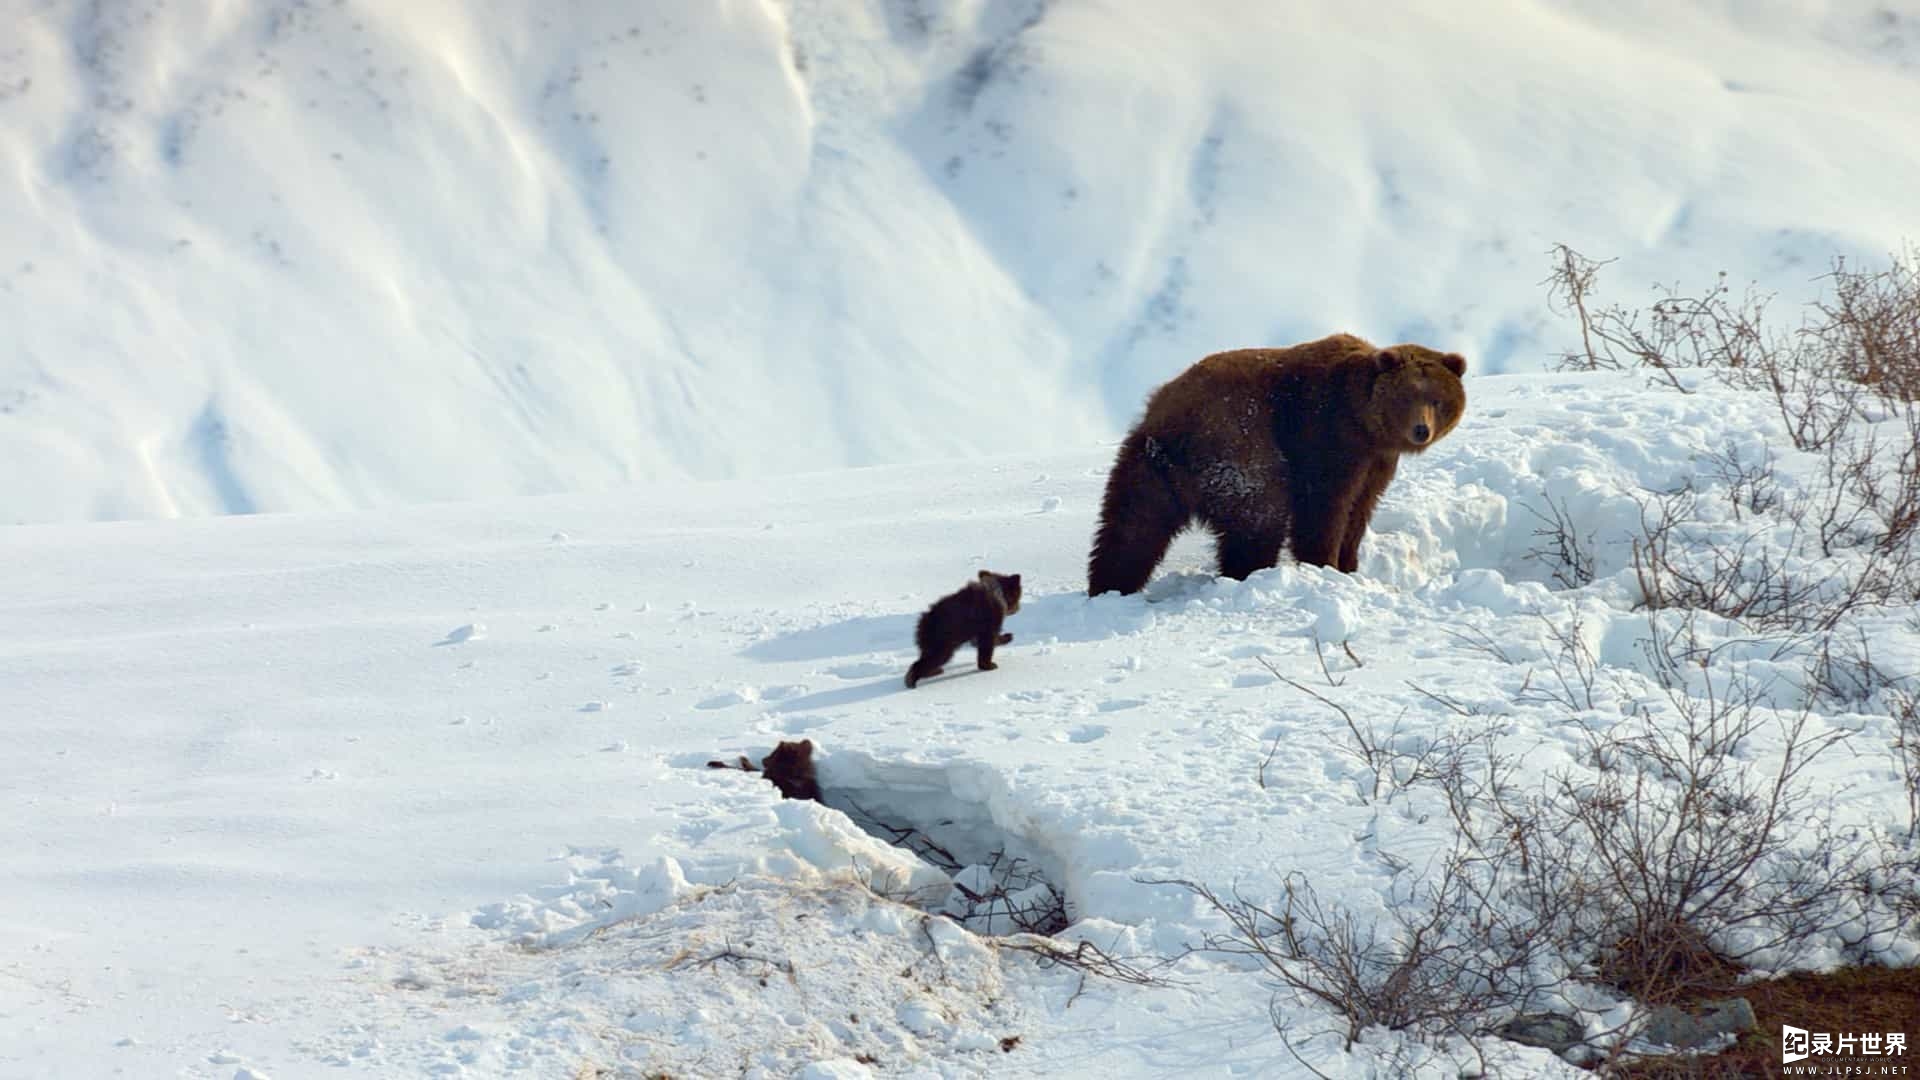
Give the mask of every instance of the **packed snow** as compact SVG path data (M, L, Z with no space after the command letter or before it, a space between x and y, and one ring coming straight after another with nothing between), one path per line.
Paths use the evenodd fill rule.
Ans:
M1204 538L1183 538L1144 596L1084 596L1084 558L1112 445L987 459L372 512L0 530L0 844L0 1074L27 1076L651 1076L1298 1075L1457 1074L1451 1052L1378 1031L1346 1050L1341 1018L1234 958L1187 950L1220 924L1175 878L1271 900L1289 874L1309 879L1322 899L1372 918L1425 879L1450 840L1437 794L1357 761L1336 713L1275 675L1297 681L1410 744L1491 718L1528 778L1583 765L1569 710L1522 689L1548 669L1550 633L1576 615L1601 675L1582 724L1622 723L1624 704L1659 698L1625 550L1643 498L1689 479L1717 507L1712 455L1774 446L1790 496L1813 475L1810 459L1786 449L1772 401L1702 384L1689 395L1625 374L1469 376L1470 407L1458 431L1400 469L1352 576L1286 563L1241 582L1215 578ZM913 692L901 686L918 611L983 568L1023 574L1026 596L993 672L972 672L967 655ZM1892 827L1907 815L1886 715L1865 705L1816 709L1818 731L1850 731L1849 751L1820 757L1806 778L1844 828ZM1061 902L1060 943L1088 942L1157 976L1142 986L1053 964L955 897L1010 871L1034 903ZM757 775L707 766L803 737L814 742L825 804L784 800ZM1536 553L1549 497L1593 540L1594 580L1568 589ZM1914 611L1862 615L1889 671L1920 666ZM1782 709L1800 705L1791 667L1760 648L1717 650L1707 679L1778 669ZM1913 940L1833 936L1803 962L1915 958ZM1545 1051L1485 1040L1503 1075L1578 1075ZM1569 1003L1596 1034L1633 1007L1597 993ZM950 863L890 843L876 822L932 840Z
M1124 429L1148 389L1208 350L1309 340L1338 329L1465 352L1483 372L1536 370L1552 347L1536 288L1553 242L1621 261L1613 278L1629 289L1727 272L1800 300L1834 255L1876 257L1915 234L1912 193L1920 188L1920 10L1904 0L1753 3L1490 0L1377 7L1332 0L1155 5L1122 0L677 0L647 4L364 0L8 0L0 5L0 500L0 521L52 522L384 507L427 501L612 490L640 481L741 478L843 467L1073 450Z

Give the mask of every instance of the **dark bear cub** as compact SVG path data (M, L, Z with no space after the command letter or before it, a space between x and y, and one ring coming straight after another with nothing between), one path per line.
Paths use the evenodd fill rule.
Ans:
M738 768L744 771L758 771L781 791L783 798L820 801L820 792L812 759L813 745L810 740L804 739L797 742L782 741L766 757L758 770L745 755L738 759ZM722 761L715 760L708 763L710 768L729 768L736 767Z
M1019 610L1021 591L1020 574L1005 575L982 570L975 581L934 603L921 617L916 627L915 642L921 654L906 674L905 685L912 689L922 679L940 674L959 646L970 643L975 646L979 670L993 670L998 666L991 660L995 646L1010 643L1013 634L1000 632L1005 617Z

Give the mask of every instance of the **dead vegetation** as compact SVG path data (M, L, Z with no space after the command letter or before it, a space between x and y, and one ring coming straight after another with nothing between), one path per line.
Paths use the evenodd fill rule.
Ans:
M1385 916L1365 916L1343 906L1323 902L1302 874L1287 875L1278 900L1264 903L1235 891L1223 896L1205 884L1188 880L1148 881L1187 889L1224 920L1227 930L1206 934L1194 951L1256 959L1283 990L1317 1000L1345 1019L1349 1048L1366 1028L1377 1026L1430 1038L1451 1035L1472 1039L1493 1018L1525 1005L1538 990L1533 971L1537 942L1528 927L1513 922L1487 889L1494 884L1466 859L1450 859L1432 883L1408 886L1390 899ZM1272 1011L1276 1028L1286 1027L1278 996Z
M1865 620L1920 602L1920 252L1895 255L1885 269L1863 271L1837 259L1824 280L1827 294L1784 328L1769 320L1770 297L1719 282L1699 293L1664 288L1645 310L1599 302L1599 263L1561 245L1548 284L1552 302L1576 322L1580 347L1560 358L1563 370L1640 370L1674 393L1693 394L1712 384L1766 395L1791 448L1726 447L1701 455L1696 475L1665 491L1640 492L1637 528L1612 538L1585 527L1569 502L1544 493L1530 554L1558 590L1580 590L1624 569L1647 627L1633 671L1608 667L1594 652L1576 604L1542 618L1544 657L1530 648L1512 703L1553 713L1578 738L1578 760L1525 783L1505 736L1478 708L1414 684L1414 691L1470 724L1421 737L1366 715L1322 662L1318 689L1262 660L1274 677L1339 717L1342 748L1363 766L1362 802L1441 802L1455 829L1455 845L1419 873L1393 857L1394 893L1379 910L1356 910L1323 900L1303 875L1287 874L1264 896L1178 879L1220 923L1196 949L1256 960L1275 984L1274 1024L1290 1002L1316 1001L1343 1019L1349 1047L1369 1026L1473 1043L1512 1017L1581 986L1630 998L1644 1006L1627 1025L1591 1041L1589 1061L1612 1075L1747 1075L1748 1058L1646 1060L1630 1053L1651 1005L1690 1005L1737 990L1767 1004L1796 992L1740 982L1749 968L1790 969L1833 941L1856 963L1869 963L1893 936L1920 933L1920 683L1877 662ZM1807 770L1837 753L1889 760L1907 795L1906 821L1843 828ZM1882 718L1890 737L1877 748L1815 712L1824 706ZM1455 640L1502 663L1522 666L1518 648L1462 627ZM1855 968L1833 977L1866 992L1913 977ZM1778 1048L1776 1019L1739 1045ZM1799 997L1808 1018L1829 1015Z
M1561 370L1641 370L1676 392L1693 393L1706 381L1763 394L1772 401L1791 446L1815 459L1808 483L1789 482L1771 450L1745 457L1733 446L1704 455L1699 477L1674 489L1642 495L1639 531L1630 539L1632 568L1646 608L1707 611L1769 630L1828 631L1854 612L1920 600L1920 305L1920 249L1893 255L1884 269L1863 271L1837 258L1825 278L1826 297L1807 305L1796 324L1784 325L1770 316L1771 298L1752 290L1736 296L1724 277L1700 293L1665 287L1645 310L1598 301L1598 274L1606 264L1556 246L1548 298L1578 324L1581 347L1560 357ZM1564 508L1547 497L1535 555L1563 588L1592 580L1593 543ZM1732 529L1701 504L1708 498L1731 511Z

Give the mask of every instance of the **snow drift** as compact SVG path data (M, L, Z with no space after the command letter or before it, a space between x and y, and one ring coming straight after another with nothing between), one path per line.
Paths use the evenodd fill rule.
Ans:
M0 453L5 521L68 521L362 507L1078 447L1122 429L1149 388L1207 350L1349 332L1465 351L1482 371L1535 368L1548 346L1539 332L1541 255L1554 240L1625 261L1615 281L1699 280L1723 268L1800 296L1834 253L1877 254L1915 232L1910 193L1920 187L1920 37L1912 11L1887 3L1727 5L1513 0L1376 9L1340 3L1149 5L1075 0L592 3L137 0L0 4Z
M1366 919L1422 888L1453 838L1441 794L1358 754L1335 711L1275 677L1312 685L1402 752L1486 724L1528 788L1552 770L1590 770L1581 737L1673 708L1647 646L1683 614L1637 611L1630 555L1646 498L1688 483L1699 493L1685 536L1746 533L1741 549L1780 566L1792 537L1771 518L1736 521L1719 455L1772 453L1780 472L1775 509L1814 502L1819 461L1790 447L1773 400L1705 385L1691 395L1605 374L1477 376L1462 427L1404 468L1377 515L1356 576L1287 563L1239 582L1213 578L1207 544L1181 540L1144 596L1084 596L1084 559L1110 448L496 502L367 512L0 529L0 912L0 1074L33 1076L182 1075L579 1075L583 1070L684 1075L1294 1075L1296 1051L1328 1076L1459 1075L1459 1065L1394 1033L1344 1051L1339 1016L1230 957L1185 955L1167 987L1089 978L865 890L862 881L936 892L960 877L879 841L833 804L927 834L973 867L1000 851L1028 862L1063 899L1071 941L1138 958L1176 958L1217 924L1170 877L1270 900L1289 874ZM1702 616L1709 661L1679 682L1762 680L1778 710L1848 744L1801 774L1836 832L1901 832L1910 820L1885 702L1802 698L1791 641ZM1022 572L1026 596L996 670L901 687L917 612L982 567ZM803 736L816 742L827 805L782 801L764 780L704 763ZM1910 605L1863 609L1837 632L1903 681L1920 662L1920 626ZM1852 930L1811 937L1798 963L1914 959L1912 937ZM1559 582L1539 514L1559 508L1594 556L1582 583ZM1556 640L1577 618L1594 682L1576 704L1553 699ZM1583 1075L1546 1054L1486 1041L1514 1076ZM1621 1022L1632 1006L1594 991L1577 1020L1591 1036ZM1740 765L1770 776L1778 740L1757 738Z

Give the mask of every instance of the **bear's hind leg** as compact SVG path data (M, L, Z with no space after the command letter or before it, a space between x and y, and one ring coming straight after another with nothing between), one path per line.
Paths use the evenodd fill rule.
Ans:
M1157 464L1150 458L1146 448L1147 437L1135 434L1123 443L1106 485L1098 528L1089 558L1088 593L1092 596L1111 591L1132 594L1144 587L1176 535L1185 527L1190 516Z
M941 642L924 647L921 655L910 668L905 678L905 684L909 689L914 688L919 681L942 673L944 666L952 657L957 647L956 643L947 643Z

